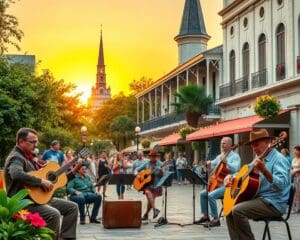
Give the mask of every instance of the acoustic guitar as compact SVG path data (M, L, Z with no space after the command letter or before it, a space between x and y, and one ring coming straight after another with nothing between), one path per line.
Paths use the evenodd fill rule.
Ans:
M258 191L260 186L259 175L259 171L255 167L253 161L248 165L244 165L240 170L237 175L233 178L231 186L225 188L224 198L223 205L223 212L225 216L229 215L236 204L244 201L249 200L255 197ZM279 145L284 141L287 136L287 132L281 132L279 136L274 140L262 154L256 157L260 159L264 159L275 146Z
M165 161L161 167L157 168L153 171L149 168L146 169L139 172L136 176L133 182L133 184L136 190L140 191L141 190L145 187L145 185L149 184L153 179L153 172L160 170L158 169L163 169L169 162L170 161Z
M45 179L51 181L53 185L53 189L52 190L48 192L44 191L42 187L39 187L25 186L25 189L29 190L29 195L30 197L35 203L40 204L44 204L48 203L51 199L55 190L64 186L67 184L67 177L65 173L68 169L76 163L79 157L84 158L90 154L90 150L87 148L83 148L78 154L78 156L71 161L65 165L61 167L58 163L54 162L51 162L47 163L45 167L40 169L36 171L32 171L28 173L30 175L41 179Z
M230 151L226 152L221 158L222 159L219 163L214 169L211 173L209 177L208 186L208 192L210 192L222 186L224 181L224 179L227 175L228 174L228 170L225 162L224 161L227 157L230 152L235 150L241 144L236 144L232 146Z

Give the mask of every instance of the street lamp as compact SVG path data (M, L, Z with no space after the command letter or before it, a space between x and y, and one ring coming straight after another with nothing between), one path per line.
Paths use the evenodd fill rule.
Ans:
M81 134L81 140L84 144L84 146L86 146L87 138L87 127L86 126L82 126L80 130Z
M141 128L138 126L136 126L135 129L136 140L137 146L137 153L138 151L139 139L139 135L141 131Z

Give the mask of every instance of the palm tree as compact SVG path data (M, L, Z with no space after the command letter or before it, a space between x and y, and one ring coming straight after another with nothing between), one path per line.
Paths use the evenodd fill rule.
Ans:
M206 96L205 90L202 86L194 85L186 85L188 86L183 86L176 92L174 94L176 100L176 102L171 104L175 107L175 113L178 114L185 113L187 122L190 126L195 127L197 127L198 123L198 120L200 116L207 113L209 107L213 102L213 98L210 96Z

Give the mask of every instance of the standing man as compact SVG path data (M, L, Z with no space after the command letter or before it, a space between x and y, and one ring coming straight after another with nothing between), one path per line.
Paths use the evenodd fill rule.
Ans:
M133 172L135 172L135 169L144 164L148 161L149 161L149 160L145 158L143 153L142 151L138 151L137 153L137 157L135 161L133 163Z
M162 194L162 188L160 187L156 187L156 186L163 174L163 168L162 170L163 163L157 158L161 155L155 150L151 150L148 156L149 156L150 160L145 161L145 163L141 165L136 168L134 173L136 174L141 171L147 169L151 169L153 180L147 185L143 188L144 194L146 195L147 201L147 208L146 212L143 217L142 220L148 220L148 216L151 209L153 209L153 218L157 217L160 211L159 209L155 208L155 198L161 196Z
M77 203L79 208L80 216L80 224L85 224L85 204L88 203L93 203L92 215L91 216L90 222L93 223L100 223L97 219L98 214L101 203L102 197L101 199L101 195L96 194L95 188L90 178L86 173L86 166L83 164L78 170L77 174L74 176L76 177L69 182L68 183L67 187L67 191L70 195L71 193L70 200Z
M222 199L226 188L222 186L208 193L206 189L200 192L200 198L201 212L203 215L196 223L202 224L208 222L210 223L203 225L206 227L215 227L220 226L220 222L218 214L217 203L216 199ZM207 161L207 168L213 170L221 163L221 161L225 164L230 174L236 173L240 168L241 160L238 154L232 151L232 139L229 137L223 137L221 141L221 154L216 157L213 161ZM212 218L210 222L210 220L207 207L207 201L208 201L211 212L210 214Z
M242 202L234 206L232 213L227 216L226 220L231 240L253 240L255 239L250 226L248 219L256 219L266 217L280 217L285 213L289 196L289 193L291 185L290 170L289 162L284 157L284 156L275 149L268 149L272 139L266 129L261 129L250 132L250 140L248 144L250 144L256 156L252 163L259 172L259 176L260 184L258 192L255 199ZM230 186L232 182L233 176L229 175L224 180L225 186ZM265 152L267 151L266 156L261 157Z
M60 142L57 140L56 140L52 141L52 142L49 150L45 151L42 157L42 160L47 161L52 161L57 162L61 166L64 161L64 155L62 151L60 151Z
M40 166L38 166L34 160L34 150L38 145L38 138L37 133L35 130L28 128L22 128L18 130L16 138L16 145L12 150L6 160L4 169L5 173L5 178L8 196L12 196L22 189L26 186L41 187L46 191L51 191L53 187L52 183L46 179L42 179L29 175L28 172L38 170ZM55 231L55 239L76 239L76 232L78 209L75 203L61 199L53 198L48 204L40 205L34 204L27 207L30 212L39 212L46 222L48 227ZM60 219L63 215L62 224L60 224Z
M180 183L184 181L184 177L182 175L180 171L180 169L184 169L187 168L187 161L185 157L184 158L183 153L179 153L179 157L176 160L176 166L177 180L179 185Z

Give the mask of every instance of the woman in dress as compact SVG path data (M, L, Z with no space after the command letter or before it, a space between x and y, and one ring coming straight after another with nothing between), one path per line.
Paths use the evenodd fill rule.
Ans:
M122 153L118 153L117 152L116 157L114 160L112 170L113 170L113 174L122 174L126 173L126 171L127 165L124 157ZM123 184L117 184L116 187L116 189L118 196L119 199L124 199L125 185Z
M291 174L294 180L295 192L295 194L293 204L293 212L298 213L300 212L300 146L295 146L294 149L294 156L295 156L292 162L291 169Z

